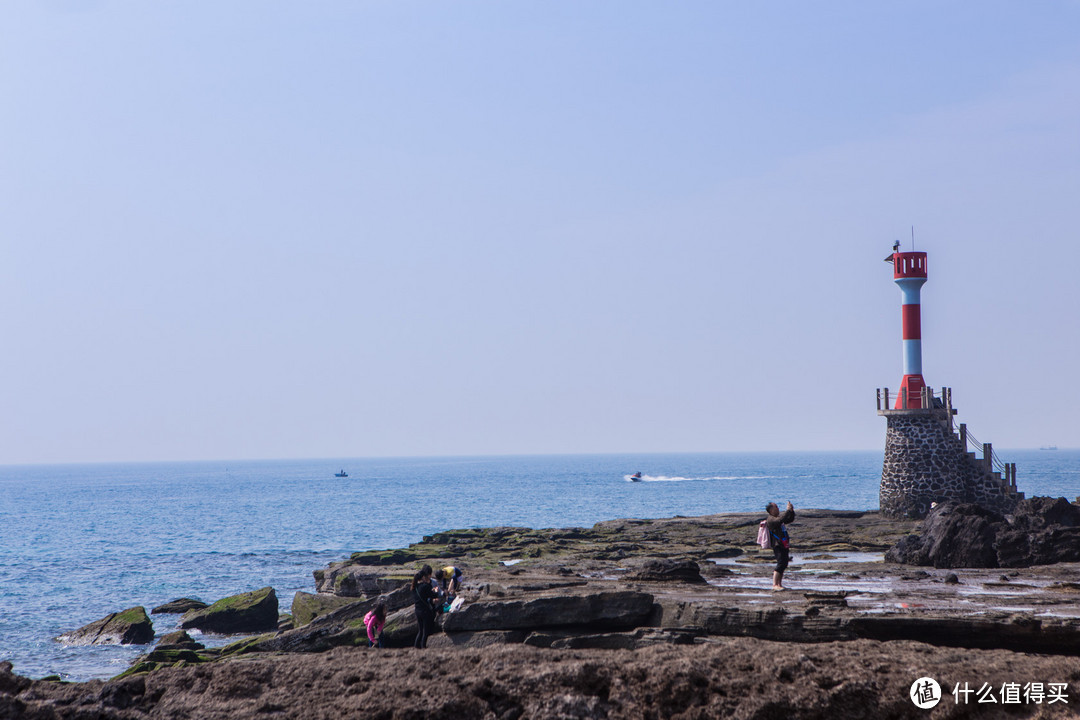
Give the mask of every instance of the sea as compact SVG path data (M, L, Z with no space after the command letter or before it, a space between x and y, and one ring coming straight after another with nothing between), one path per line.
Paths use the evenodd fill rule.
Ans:
M148 649L144 646L68 646L55 637L129 606L153 607L175 598L190 597L208 601L270 585L276 590L282 612L288 612L296 591L314 592L313 571L361 550L402 547L440 530L487 526L573 527L619 518L655 518L762 510L767 501L792 501L797 508L877 509L882 457L881 451L529 456L235 461L112 464L0 466L0 661L12 661L17 673L31 677L55 675L70 681L114 677ZM1003 460L1018 464L1018 487L1029 495L1080 496L1080 450L997 450ZM177 628L176 615L153 615L158 636ZM200 636L207 646L222 645L233 638ZM643 473L641 482L630 481L634 472Z

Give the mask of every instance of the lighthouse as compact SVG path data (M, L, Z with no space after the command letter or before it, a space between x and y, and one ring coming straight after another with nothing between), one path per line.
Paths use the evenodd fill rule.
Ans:
M881 513L887 517L924 518L935 504L946 502L974 503L998 513L1009 512L1025 495L1017 490L1015 465L998 461L989 443L976 443L965 424L955 425L951 388L941 388L937 394L927 386L922 375L920 291L927 279L927 254L923 252L900 252L898 241L886 261L893 265L895 283L900 287L902 297L903 377L894 406L890 408L889 388L878 389L877 410L887 420L886 443L879 497ZM981 459L967 449L970 444L983 453Z
M898 242L891 257L894 268L894 281L901 288L902 299L903 377L896 401L895 409L917 409L922 407L923 391L925 384L922 374L920 293L922 285L927 281L927 254L923 252L900 252Z

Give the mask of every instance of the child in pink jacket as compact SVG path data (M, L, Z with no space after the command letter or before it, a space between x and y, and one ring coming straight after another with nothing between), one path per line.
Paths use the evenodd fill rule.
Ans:
M368 612L364 617L363 621L365 625L369 641L369 647L383 648L381 634L384 626L386 613L385 604L379 603L374 610Z

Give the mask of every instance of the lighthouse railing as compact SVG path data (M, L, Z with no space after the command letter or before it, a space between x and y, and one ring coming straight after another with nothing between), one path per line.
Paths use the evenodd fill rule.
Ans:
M895 394L891 393L889 387L877 388L876 395L877 411L894 409L891 405L895 402L900 410L916 410L945 412L948 416L950 427L952 423L952 399L951 388L943 387L936 393L932 387L923 387L917 397L913 394L909 396L907 388L903 388Z
M1001 473L1007 483L1015 488L1016 468L1015 463L1005 463L994 450L991 443L980 443L970 430L966 428L965 439L968 447L972 448L977 453L981 452L988 471Z

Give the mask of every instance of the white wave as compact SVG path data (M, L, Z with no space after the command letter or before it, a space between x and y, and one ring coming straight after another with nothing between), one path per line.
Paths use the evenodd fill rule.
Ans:
M643 474L640 478L629 475L623 475L624 479L628 482L678 482L701 481L720 481L743 480L756 480L769 479L775 476L752 476L730 475L694 477L668 476L663 475L657 476L645 475Z
M95 645L119 645L123 644L121 635L117 633L113 633L105 635L89 636L90 635L79 636L73 631L62 634L54 639L55 641L63 645L73 647Z

